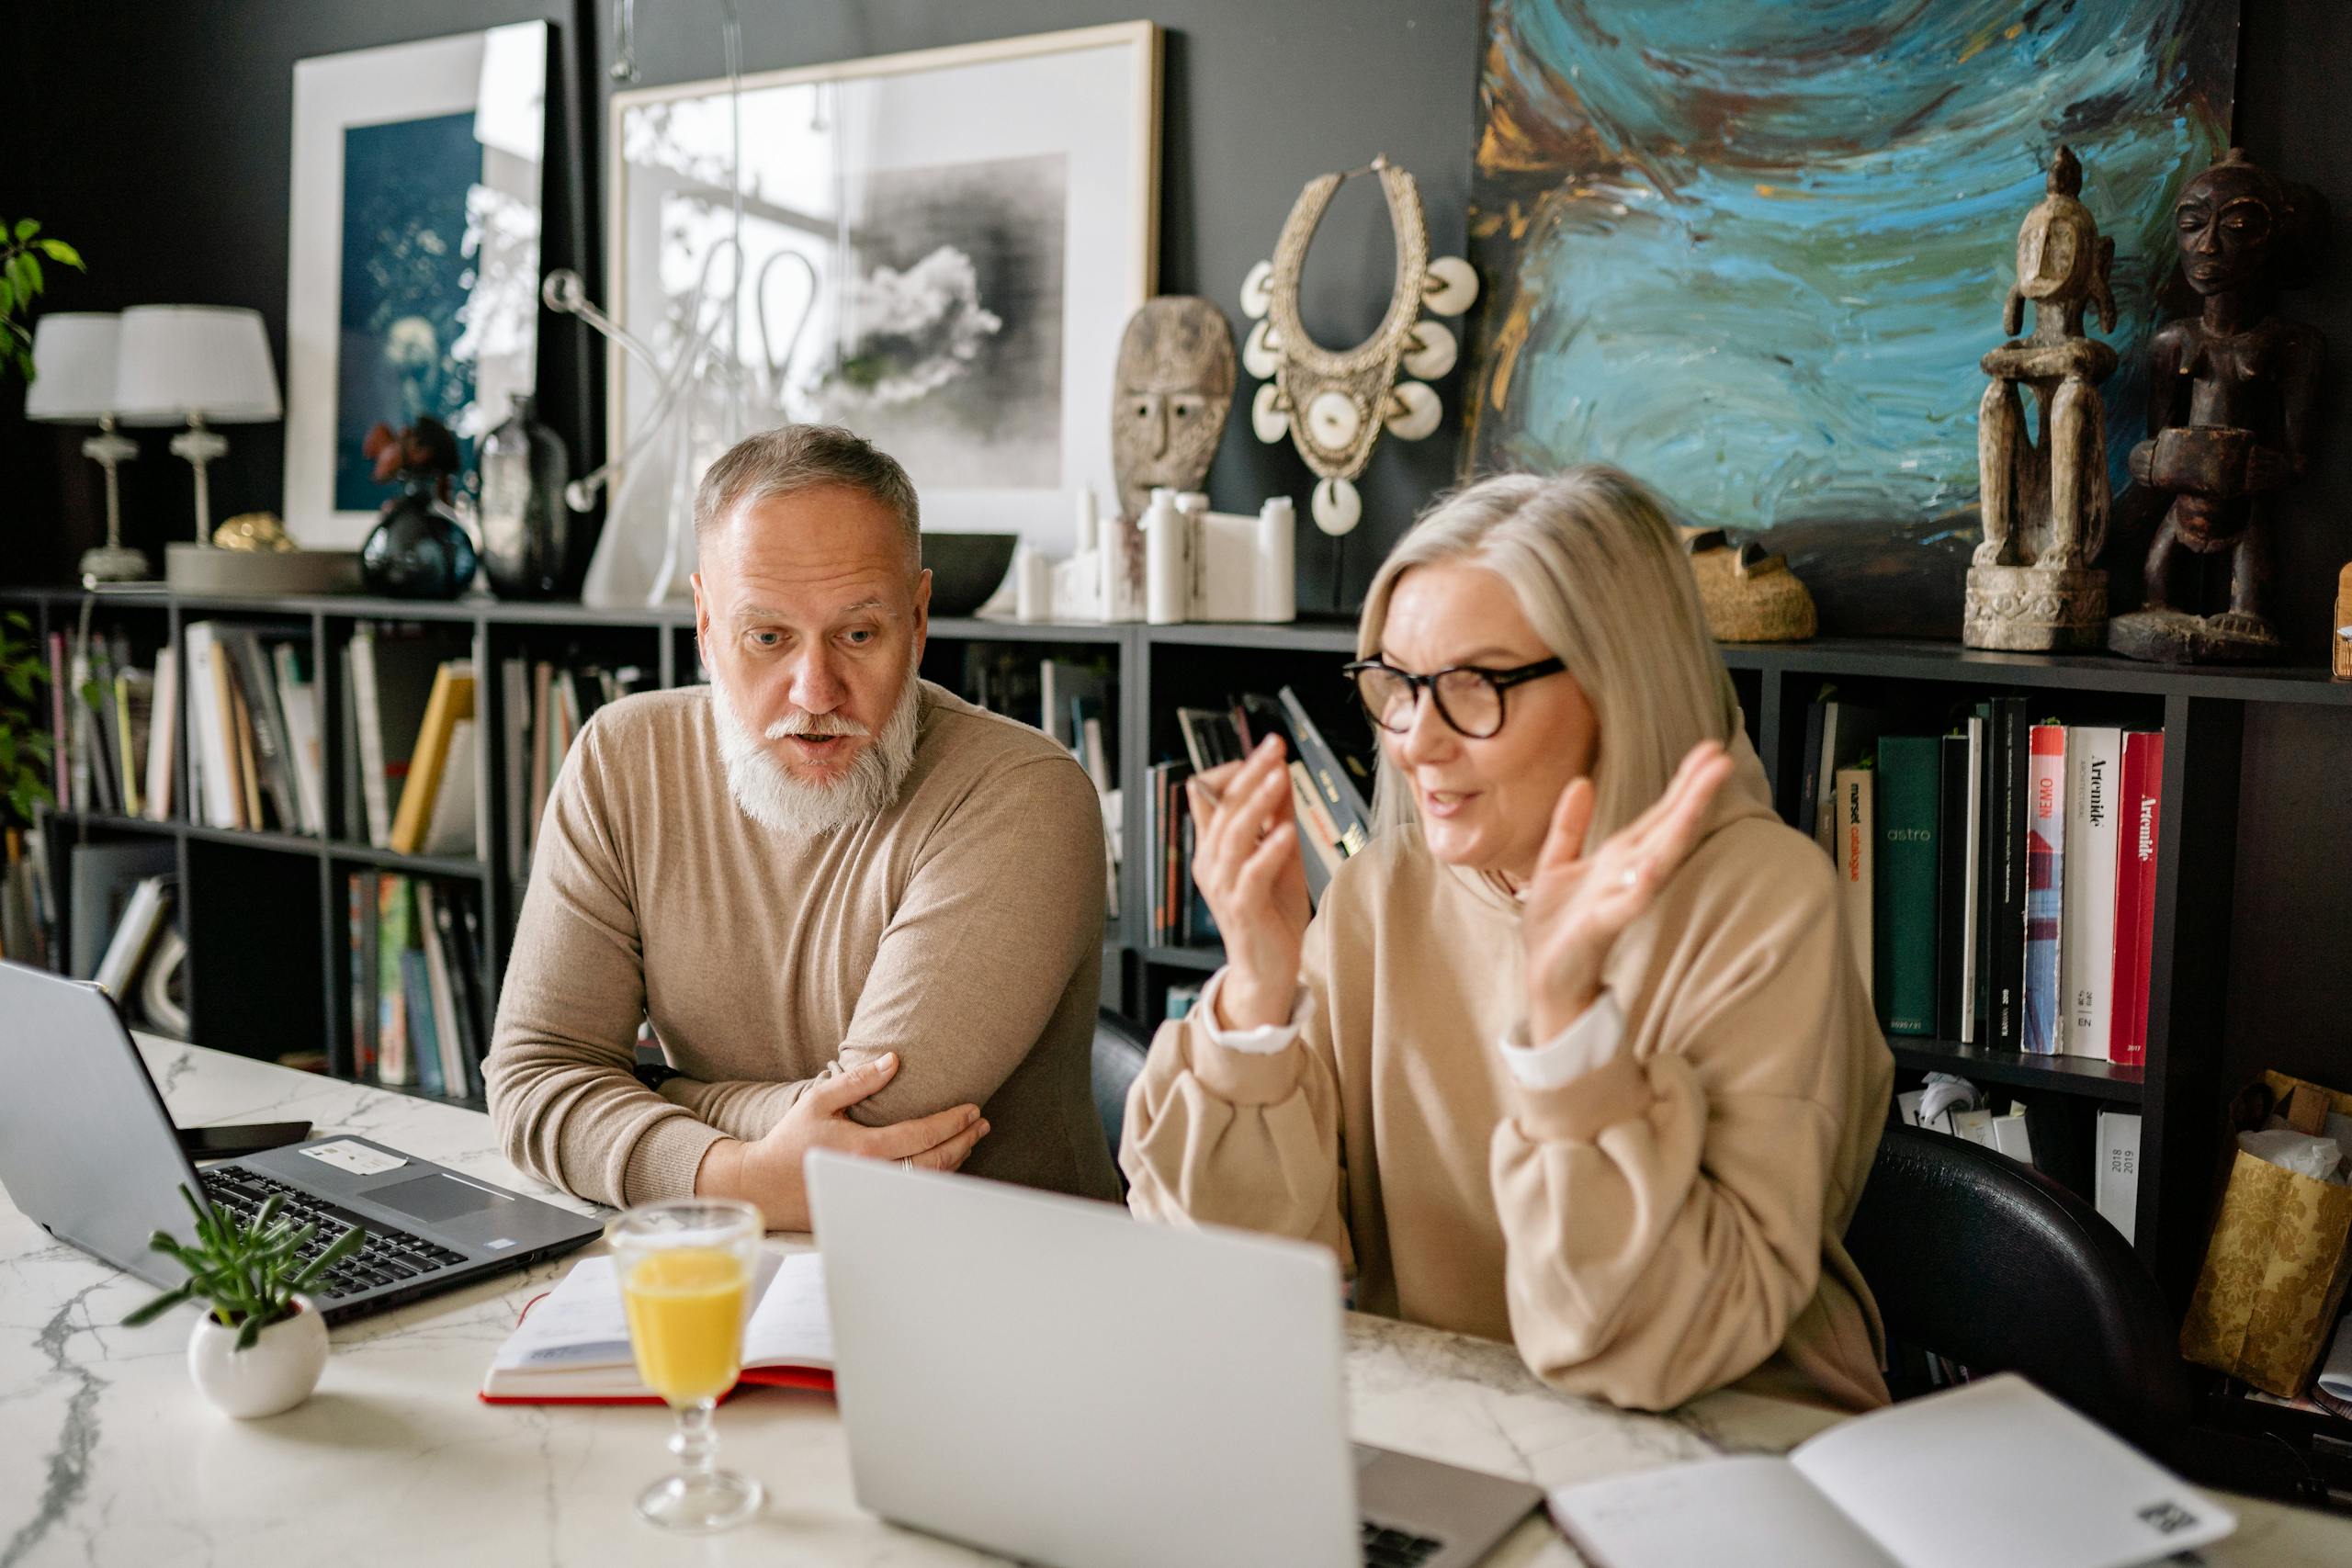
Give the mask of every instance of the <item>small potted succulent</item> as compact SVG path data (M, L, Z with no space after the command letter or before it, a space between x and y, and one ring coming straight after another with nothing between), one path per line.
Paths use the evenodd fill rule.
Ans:
M189 1371L202 1394L217 1408L238 1419L275 1415L304 1401L315 1388L328 1355L328 1335L317 1307L301 1291L365 1242L365 1232L355 1225L322 1249L311 1249L318 1227L279 1218L280 1199L273 1194L247 1219L216 1204L208 1206L184 1187L180 1191L195 1216L195 1245L186 1245L162 1230L153 1234L150 1247L175 1258L187 1270L188 1279L124 1318L125 1326L141 1325L185 1301L203 1297L210 1306L192 1330L188 1350Z

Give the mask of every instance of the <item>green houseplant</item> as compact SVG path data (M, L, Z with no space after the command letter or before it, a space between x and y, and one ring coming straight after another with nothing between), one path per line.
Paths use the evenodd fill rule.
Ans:
M30 826L38 805L54 801L42 773L51 761L50 737L33 705L35 685L47 680L48 671L28 619L12 612L0 626L0 803L6 803L0 817ZM64 241L42 236L39 221L24 218L12 223L0 219L0 378L12 367L28 383L35 378L31 329L27 322L32 302L47 287L43 261L86 271L79 254Z
M210 1308L192 1330L188 1356L191 1376L207 1398L224 1412L241 1418L275 1414L308 1398L324 1367L328 1344L323 1320L302 1292L329 1269L364 1245L365 1232L356 1225L322 1248L311 1250L318 1226L280 1218L281 1200L274 1193L248 1218L199 1200L183 1186L180 1192L196 1218L195 1242L190 1246L160 1230L151 1236L151 1248L175 1258L187 1272L187 1279L125 1317L125 1326L144 1325L182 1302L202 1297Z
M31 330L22 318L29 312L31 303L47 287L43 260L79 270L87 270L75 249L62 240L41 236L39 221L25 218L11 224L0 219L0 323L5 323L6 332L0 332L0 367L14 366L28 383L35 377Z
M30 826L38 806L55 801L46 776L53 757L53 741L38 711L36 692L50 678L46 662L28 619L19 611L0 615L0 818Z

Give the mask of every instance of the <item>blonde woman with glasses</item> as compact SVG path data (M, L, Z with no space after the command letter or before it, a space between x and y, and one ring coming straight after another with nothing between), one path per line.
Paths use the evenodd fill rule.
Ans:
M1224 935L1228 958L1186 1020L1162 1026L1129 1101L1122 1157L1141 1217L1229 1225L1321 1241L1340 1255L1359 1309L1514 1343L1531 1370L1559 1389L1656 1410L1740 1380L1858 1408L1884 1403L1882 1333L1872 1298L1841 1245L1886 1114L1893 1064L1850 958L1834 868L1815 845L1778 820L1675 535L1657 497L1622 472L1590 465L1551 478L1489 478L1442 502L1408 534L1374 580L1350 673L1383 744L1373 844L1343 864L1311 920L1279 739L1193 782L1194 877Z

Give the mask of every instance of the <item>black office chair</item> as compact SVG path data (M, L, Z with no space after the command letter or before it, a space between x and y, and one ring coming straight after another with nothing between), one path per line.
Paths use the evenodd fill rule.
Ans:
M1108 1008L1099 1011L1091 1052L1091 1088L1096 1111L1115 1165L1122 1136L1125 1110L1129 1089L1144 1066L1148 1042L1134 1023ZM1122 1197L1126 1186L1123 1171L1119 1177Z
M1845 1242L1879 1303L1890 1340L1983 1373L2013 1370L2139 1446L2163 1457L2185 1426L2192 1400L2165 1303L2135 1252L2090 1203L2029 1167L1975 1144L1922 1129L1894 1125L1886 1133ZM1897 1397L1925 1390L1897 1350L1890 1382Z

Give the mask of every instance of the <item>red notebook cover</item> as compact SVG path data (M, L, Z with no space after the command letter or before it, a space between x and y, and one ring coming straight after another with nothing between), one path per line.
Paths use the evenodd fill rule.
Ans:
M723 1404L748 1385L786 1387L827 1393L834 1392L834 1377L830 1371L809 1368L775 1367L743 1369L735 1386L718 1399ZM548 1404L661 1405L666 1402L655 1395L583 1396L494 1395L478 1390L477 1400L487 1404ZM546 1292L526 1302L517 1318L518 1325Z

